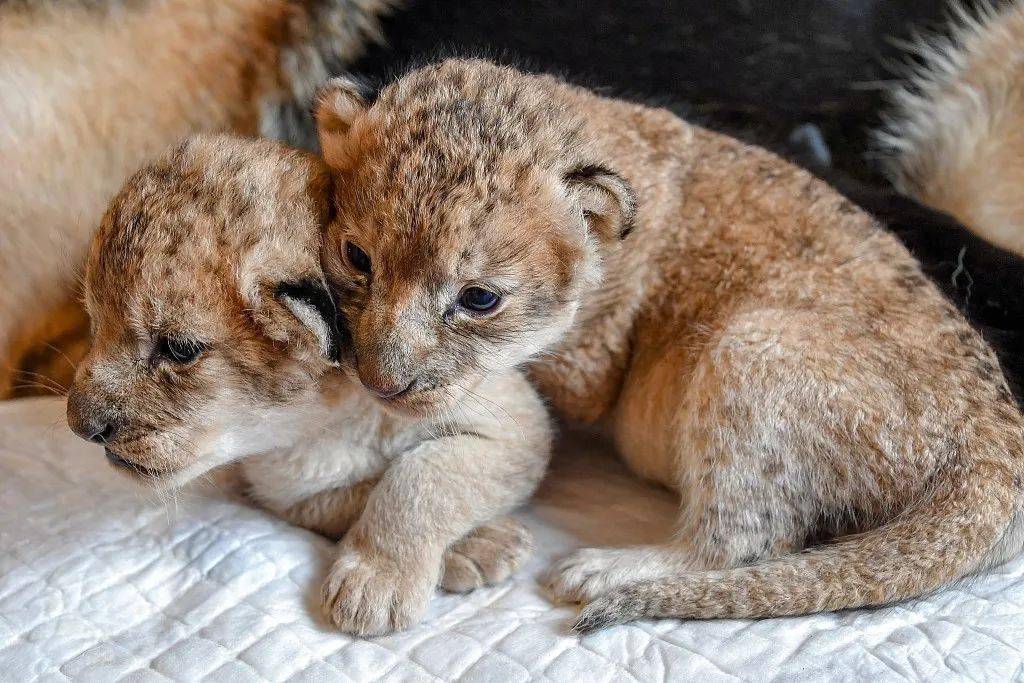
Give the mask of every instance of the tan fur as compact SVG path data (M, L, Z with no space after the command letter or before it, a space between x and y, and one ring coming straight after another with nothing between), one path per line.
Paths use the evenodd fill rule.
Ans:
M672 487L682 495L677 538L664 546L581 550L553 568L549 584L557 597L588 602L577 628L587 630L638 617L759 617L884 604L933 590L1019 551L1022 421L992 351L926 278L906 250L873 220L817 179L763 150L686 123L664 110L603 98L550 77L528 75L480 61L449 61L412 72L383 90L374 104L353 106L346 82L329 84L320 97L321 142L337 178L337 217L330 227L325 267L352 327L355 353L346 359L360 374L418 381L402 401L409 410L428 411L434 399L533 357L531 374L563 416L610 424L623 457L638 473ZM470 315L458 297L464 286L482 286L503 294L501 306L485 315ZM355 243L371 257L371 274L359 273L346 244Z
M84 292L93 327L93 345L78 369L68 400L68 424L82 437L103 443L111 463L155 485L180 485L220 465L237 461L252 500L293 522L341 540L323 588L324 613L337 628L369 635L407 627L419 620L436 585L461 591L506 579L530 550L529 534L513 519L494 520L525 500L541 479L550 450L550 431L544 405L518 372L495 374L463 402L451 402L426 419L397 416L335 368L338 347L346 343L320 267L321 236L328 216L328 173L315 157L269 142L221 137L192 139L132 177L112 203L91 246Z
M391 6L387 0L161 0L68 2L0 2L0 160L5 170L0 176L0 351L0 399L11 389L13 367L47 338L58 308L80 296L77 285L89 238L106 205L130 172L190 132L232 130L245 134L281 136L278 109L294 101L309 102L313 85L327 76L323 58L352 59L367 39L377 35L375 15ZM34 376L25 374L16 384L32 384Z
M510 577L532 551L532 538L528 530L511 516L479 527L449 547L445 553L441 587L448 592L465 592L481 587L498 584ZM291 506L280 513L283 518L292 523L337 540L341 539L363 513L368 499L379 479L369 479L345 488L326 490L315 494Z
M957 14L948 37L924 39L909 47L916 62L904 84L893 92L887 127L877 135L887 157L889 174L899 189L956 217L981 236L1006 249L1024 254L1024 200L1020 199L1024 181L1024 53L1024 2L1017 0L994 10L990 5L975 15L961 8Z

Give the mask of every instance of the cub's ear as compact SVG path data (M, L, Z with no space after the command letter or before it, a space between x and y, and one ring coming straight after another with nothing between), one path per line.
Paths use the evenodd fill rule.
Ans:
M328 81L317 90L315 99L314 114L317 124L319 142L324 159L333 168L342 168L348 165L348 134L355 119L368 108L368 94L370 89L366 84L351 77L336 77Z
M605 241L620 240L625 238L633 229L636 217L637 203L635 192L626 179L616 172L598 164L584 164L574 168L565 174L564 180L571 194L575 196L581 207L590 231Z
M332 364L339 363L342 343L335 304L323 282L311 278L296 281L279 283L274 296L300 321L316 336L321 354Z

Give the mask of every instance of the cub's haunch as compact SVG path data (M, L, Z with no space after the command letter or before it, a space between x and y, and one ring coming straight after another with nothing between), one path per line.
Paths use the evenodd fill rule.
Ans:
M675 539L661 546L580 550L552 568L548 583L558 597L587 603L577 627L584 631L640 617L762 617L883 604L923 594L1008 557L1021 548L1022 421L992 351L928 280L904 248L867 215L807 173L760 149L687 123L666 111L610 99L546 76L528 75L483 61L452 60L410 72L369 101L347 80L332 80L320 93L317 114L324 157L334 172L337 213L329 228L323 264L352 332L352 352L342 360L368 385L411 387L394 404L412 414L426 414L468 387L524 362L552 405L567 417L608 423L624 459L641 475L679 490L683 502ZM807 547L810 539L831 538L835 542Z

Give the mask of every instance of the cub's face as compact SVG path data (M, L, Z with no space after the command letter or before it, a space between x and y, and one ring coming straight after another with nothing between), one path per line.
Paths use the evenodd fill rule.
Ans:
M329 369L338 347L336 320L319 265L319 250L327 203L327 175L316 160L274 144L226 138L196 138L133 177L113 201L95 237L87 265L85 299L92 320L93 346L79 367L68 398L68 423L83 438L103 444L111 464L139 477L178 484L234 458L282 445L294 437L288 420L304 402L316 401L318 379Z
M321 93L317 114L325 157L336 177L336 216L329 226L323 262L353 336L345 366L392 409L412 415L438 414L467 393L486 375L516 366L557 342L571 324L584 292L596 283L604 242L617 242L633 216L632 191L621 177L601 165L565 158L558 152L574 145L575 129L556 126L557 114L538 100L526 103L547 126L531 127L529 118L515 115L517 85L501 80L509 75L485 63L450 63L411 74L385 90L371 107L365 104L350 82L334 80ZM494 103L493 97L513 99L511 103Z

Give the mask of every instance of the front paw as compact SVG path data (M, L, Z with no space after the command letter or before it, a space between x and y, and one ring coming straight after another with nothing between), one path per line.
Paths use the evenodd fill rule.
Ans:
M658 573L664 563L659 562L656 552L641 548L583 548L572 553L552 566L541 581L555 602L568 603L587 603L611 590L625 586Z
M322 601L325 617L341 631L362 636L380 635L411 627L421 620L436 586L440 560L432 562L426 557L414 557L410 560L399 562L371 548L358 548L342 541L339 555L330 570L322 588Z
M441 585L447 592L460 593L486 586L495 585L504 581L527 559L532 551L532 537L527 529L514 518L506 517L479 527L449 547L444 556L444 573Z

